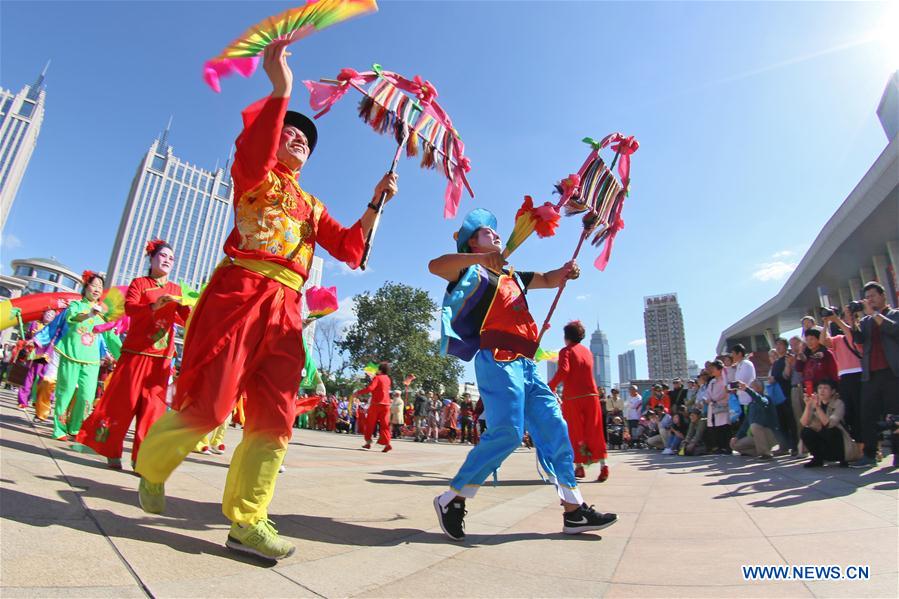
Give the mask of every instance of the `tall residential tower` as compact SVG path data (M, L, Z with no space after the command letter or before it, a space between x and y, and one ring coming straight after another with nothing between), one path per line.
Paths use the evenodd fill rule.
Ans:
M184 282L196 289L206 282L223 255L222 248L232 225L232 183L226 167L210 171L194 166L175 156L168 142L169 127L152 143L140 162L124 208L107 270L107 284L112 285L127 285L133 278L145 275L150 264L143 251L147 241L156 238L164 239L175 249L176 257L171 279L178 282Z
M13 203L37 141L44 115L45 99L44 79L46 72L46 67L33 84L24 86L18 93L0 88L0 232L2 232Z
M644 297L644 321L649 378L653 380L670 380L676 377L687 377L688 373L683 318L675 293Z

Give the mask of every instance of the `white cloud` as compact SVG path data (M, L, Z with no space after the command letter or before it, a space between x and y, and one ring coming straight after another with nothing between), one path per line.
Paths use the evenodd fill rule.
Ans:
M370 266L365 270L359 269L358 268L354 270L344 263L331 260L325 260L325 270L329 271L335 275L340 276L362 276L373 272Z
M639 338L641 339L636 339L629 342L628 345L634 347L645 346L646 344L646 339L644 338Z
M429 339L432 341L436 341L440 339L441 338L441 334L439 330L432 329L430 330L429 331Z
M589 294L582 294L576 296L576 300L580 301L584 301L590 298L592 296Z
M784 251L779 251L773 254L772 255L772 259L777 260L788 258L795 255L796 252L790 250L782 250Z
M2 248L10 250L19 248L23 245L21 240L16 236L12 234L5 234L2 239Z
M356 321L355 309L355 297L351 296L338 301L338 309L326 318L338 321L345 326L350 324Z
M793 262L788 262L781 260L759 264L756 269L752 274L753 279L764 282L780 280L784 279L792 273L798 265Z

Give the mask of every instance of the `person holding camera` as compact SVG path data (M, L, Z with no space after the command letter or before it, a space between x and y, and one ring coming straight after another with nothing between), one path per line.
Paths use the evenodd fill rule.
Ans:
M805 331L805 343L807 351L798 353L795 365L796 370L802 374L805 393L810 394L822 380L835 381L839 379L836 361L833 353L821 343L821 329L814 327Z
M747 411L747 415L730 444L731 449L743 455L753 456L766 460L772 458L771 450L778 443L776 433L779 429L777 412L773 403L768 397L763 394L763 385L758 381L753 381L750 386L743 382L738 381L736 385L741 393L745 393L751 400Z
M878 422L887 414L899 414L899 311L888 305L884 286L871 280L864 287L864 314L852 332L853 341L862 345L861 433L861 440L864 444L864 456L851 466L860 468L875 466L879 431ZM892 448L895 465L897 462L896 453L899 446L899 429L892 426Z
M707 389L708 406L707 427L708 448L722 454L730 454L729 443L731 432L729 409L729 395L728 384L725 379L725 367L722 361L716 359L708 364L708 371L711 376Z
M738 343L733 346L730 351L730 356L732 360L728 381L733 382L740 382L744 384L744 387L750 385L756 378L756 372L754 364L746 358L746 347ZM737 396L741 406L749 405L753 398L745 391L738 391Z
M786 401L776 406L779 426L785 441L785 446L778 449L780 453L785 453L788 449L792 455L796 453L798 441L797 420L794 416L790 400L792 387L790 377L787 373L788 343L785 338L776 338L774 346L774 359L771 366L769 382L779 385Z
M818 383L815 394L805 394L805 409L800 421L802 426L801 439L813 457L803 466L809 468L823 466L825 461L838 461L841 467L848 466L848 461L857 458L859 454L857 446L851 439L842 424L845 411L845 407L837 392L837 383L832 380L823 380Z
M863 348L853 342L852 330L856 323L856 316L864 312L863 302L853 301L842 309L842 318L837 307L821 310L824 322L823 333L821 340L822 344L833 352L836 360L839 378L838 386L840 397L844 404L846 412L844 420L847 430L852 438L858 440L860 436L859 420L860 416L861 386L862 369L861 362ZM830 335L832 326L840 329L840 334Z

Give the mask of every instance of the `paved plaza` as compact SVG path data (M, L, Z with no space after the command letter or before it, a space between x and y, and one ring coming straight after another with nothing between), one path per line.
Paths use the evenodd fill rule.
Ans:
M734 457L685 458L641 451L612 452L610 481L583 484L585 499L599 509L619 513L619 523L597 535L562 536L557 495L537 477L534 452L521 448L500 469L498 487L486 486L468 506L466 542L457 545L443 538L430 502L462 462L467 446L397 442L392 454L360 450L361 437L296 430L270 511L279 531L298 545L296 554L272 567L232 554L223 545L229 526L219 510L228 461L241 432L229 428L225 456L191 454L167 484L168 505L164 516L148 516L137 505L137 478L129 472L108 471L101 457L76 453L50 437L49 426L32 423L29 412L18 411L9 391L0 394L2 500L0 581L2 597L457 597L896 597L899 572L897 517L899 472L885 465L868 472L831 467L812 471L799 467L800 460L762 462ZM868 581L743 581L741 565L868 565Z

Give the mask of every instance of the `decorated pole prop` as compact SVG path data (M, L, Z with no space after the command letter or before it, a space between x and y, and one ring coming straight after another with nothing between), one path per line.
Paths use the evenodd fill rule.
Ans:
M584 138L583 142L591 146L592 151L576 175L571 175L557 186L562 196L555 208L559 210L564 208L567 216L583 213L582 230L571 259L575 260L588 237L596 231L591 244L597 246L606 243L593 265L602 272L609 262L614 239L619 231L625 227L621 214L624 200L628 194L630 179L630 156L640 147L634 136L626 137L619 133L614 133L597 142L591 138ZM558 289L539 334L538 343L550 326L550 321L568 282L566 278ZM609 146L616 152L610 167L606 166L599 154L600 150ZM617 181L612 171L617 163L621 182Z
M372 246L372 243L378 227L384 209L384 205L387 197L387 190L382 192L378 202L374 221L370 230L366 238L362 257L360 263L360 268L365 271ZM404 146L408 137L408 128L403 124L401 137L398 142L397 148L392 161L388 174L393 174L396 172L399 160Z
M348 68L342 69L336 78L304 82L310 93L310 106L317 111L316 119L322 116L352 88L363 95L358 111L359 117L375 131L382 134L393 133L398 145L389 173L395 173L403 148L408 157L421 156L421 168L438 170L448 181L444 196L444 218L451 218L456 215L464 187L472 198L474 194L466 177L471 165L464 154L464 145L449 116L436 100L438 95L434 85L418 76L408 79L396 73L384 70L375 63L371 71L361 72ZM367 240L361 268L365 268L383 205L382 196L376 220Z

